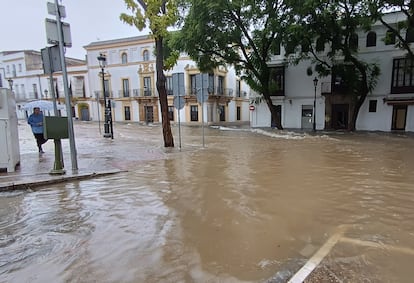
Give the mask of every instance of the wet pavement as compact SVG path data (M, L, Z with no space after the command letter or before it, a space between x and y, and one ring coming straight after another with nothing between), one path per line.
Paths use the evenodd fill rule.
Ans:
M145 160L150 160L154 158L144 150L144 154L125 157L131 148L131 142L132 136L122 140L122 133L117 133L114 139L103 137L103 133L99 129L98 123L90 122L75 122L74 125L76 152L77 170L73 170L71 162L72 156L68 139L62 140L63 164L64 174L52 174L55 162L55 148L53 140L49 140L43 147L45 153L38 154L35 139L31 133L30 128L25 121L20 120L18 128L19 132L20 158L20 163L16 168L15 172L0 172L0 191L25 188L32 188L49 184L95 177L118 173L128 169L126 163L131 162L141 162ZM158 125L153 127L158 129Z
M0 173L0 189L15 188L0 193L0 282L293 282L411 282L414 275L411 265L414 259L414 207L412 203L414 196L414 165L413 138L407 135L394 135L378 133L324 133L310 134L271 130L206 127L206 147L202 146L201 127L183 127L183 148L179 150L178 127L173 127L176 148L164 149L160 125L116 124L114 140L103 138L96 123L75 121L78 171L72 172L68 140L62 141L66 174L61 176L50 175L54 160L53 144L50 140L44 147L46 153L39 156L30 128L24 122L19 125L21 164L16 173Z

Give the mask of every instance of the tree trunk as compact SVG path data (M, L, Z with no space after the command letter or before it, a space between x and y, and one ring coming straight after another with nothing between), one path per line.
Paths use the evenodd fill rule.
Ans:
M355 103L352 109L351 114L351 118L348 125L348 131L355 131L356 129L356 123L360 109L366 98L368 94L366 93L364 94L363 94L358 98L357 98Z
M164 143L164 147L174 147L174 142L171 127L170 121L168 115L168 104L166 88L165 86L166 80L163 70L164 66L163 53L163 37L160 36L155 39L156 49L156 64L157 80L156 85L159 96L162 120L162 124Z
M266 102L271 114L271 126L274 127L275 127L280 130L283 130L283 128L281 124L280 114L278 110L277 106L274 105L270 96L271 95L267 95L263 94L263 96Z

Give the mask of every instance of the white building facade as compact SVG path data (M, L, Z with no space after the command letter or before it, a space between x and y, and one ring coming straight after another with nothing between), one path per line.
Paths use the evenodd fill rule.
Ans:
M17 113L19 119L23 119L27 117L30 111L23 110L22 107L26 102L42 99L47 100L52 100L52 93L55 93L59 104L65 104L65 99L63 81L61 72L55 72L51 78L49 74L44 74L41 52L32 50L22 50L20 51L6 51L0 52L0 87L10 88L9 81L12 81L12 89L16 99ZM87 80L87 67L85 61L71 58L66 58L69 89L71 93L72 106L73 117L79 117L80 111L76 106L78 101L87 100L89 96L86 92L88 83ZM67 114L63 110L62 115ZM49 83L52 79L53 83Z
M381 72L374 90L367 97L359 112L356 125L356 130L377 131L414 131L414 65L412 61L406 58L406 52L395 47L395 43L384 41L387 30L380 22L373 26L371 31L358 33L358 56L366 62L378 64ZM307 75L307 68L312 65L310 61L304 61L297 65L286 65L283 50L280 55L275 56L269 65L274 67L279 72L280 92L273 96L273 103L280 108L280 115L283 127L289 129L302 129L307 130L312 129L314 118L317 130L346 129L350 117L351 97L340 92L341 84L332 76L318 78L318 84L314 86L314 81L315 74L311 76ZM260 101L254 105L255 109L251 114L251 127L271 127L271 115L266 104ZM385 18L386 22L395 23L401 20L401 13L390 13ZM316 112L313 111L314 100L316 105Z
M98 117L102 120L104 116L103 84L111 102L113 121L152 123L161 122L161 111L159 105L159 98L156 86L156 71L154 49L154 40L148 36L139 36L137 37L127 38L96 42L91 43L85 47L87 54L89 93L93 94L94 104L90 106L92 119ZM197 92L201 89L197 84L196 77L200 72L193 61L185 56L181 56L172 70L165 71L170 121L174 123L179 121L184 123L196 125L205 122L212 124L249 124L249 108L248 87L236 75L233 69L221 67L208 74L208 96L203 103L197 100ZM177 73L182 73L184 77L183 109L179 110L174 107L173 82L172 76ZM97 58L101 54L106 57L106 65L104 69L104 82L102 82L102 71Z

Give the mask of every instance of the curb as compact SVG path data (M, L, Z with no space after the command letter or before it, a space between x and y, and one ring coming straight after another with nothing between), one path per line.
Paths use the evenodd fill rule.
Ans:
M66 182L74 180L80 180L98 177L115 174L124 172L128 172L124 170L111 170L113 171L92 172L88 173L84 173L76 175L66 176L58 176L47 179L35 181L29 181L31 182L25 181L7 182L0 185L0 192L15 190L30 189L50 184L54 184Z

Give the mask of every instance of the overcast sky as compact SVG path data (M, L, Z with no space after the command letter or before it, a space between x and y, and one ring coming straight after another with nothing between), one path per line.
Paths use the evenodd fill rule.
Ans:
M70 24L72 43L72 47L66 49L66 56L80 59L84 59L86 53L83 46L96 41L114 39L141 35L148 32L139 32L136 28L123 23L119 19L119 15L123 12L128 12L123 0L64 0L58 2L66 8L66 17L62 21ZM48 46L46 41L45 22L45 18L56 19L55 16L48 15L47 10L47 2L55 3L55 0L0 0L2 4L2 12L0 18L0 27L2 38L0 45L0 51L19 50L39 50Z

